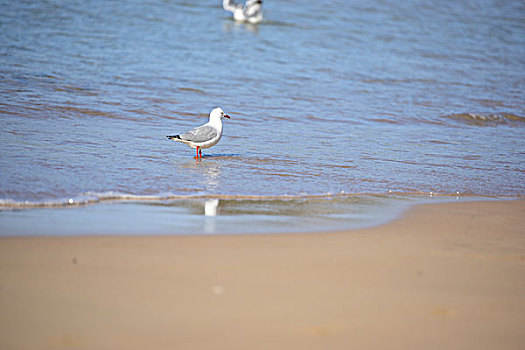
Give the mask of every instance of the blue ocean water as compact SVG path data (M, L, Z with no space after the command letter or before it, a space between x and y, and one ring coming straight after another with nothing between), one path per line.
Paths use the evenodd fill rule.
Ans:
M517 1L453 1L444 3L428 1L330 1L324 2L264 1L264 23L253 25L234 22L217 1L0 1L0 205L0 228L5 235L23 223L45 222L50 210L56 216L54 230L74 210L88 222L101 219L100 232L114 231L106 216L97 214L127 203L148 202L126 207L118 217L122 226L133 215L152 217L154 209L178 208L173 214L179 226L195 231L192 220L202 220L204 208L192 212L194 203L220 198L219 215L228 215L235 224L263 217L261 227L270 227L265 219L277 224L283 217L295 225L306 217L318 218L320 228L339 214L351 213L357 203L369 203L357 211L372 220L379 205L389 207L402 198L437 196L516 197L525 193L525 3ZM179 133L206 122L209 111L218 105L233 118L225 121L223 138L217 146L205 151L203 161L196 162L192 148L166 140L165 135ZM71 232L87 227L80 218L72 221ZM162 231L157 219L142 230ZM347 218L336 222L343 226L355 219ZM95 208L76 207L93 202ZM229 210L241 206L249 211Z

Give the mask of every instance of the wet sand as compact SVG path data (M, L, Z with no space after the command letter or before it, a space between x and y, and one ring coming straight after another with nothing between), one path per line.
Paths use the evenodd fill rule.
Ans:
M369 229L315 234L147 237L0 238L0 349L509 349L525 349L525 200L510 201L462 202L422 205L411 209L395 222Z

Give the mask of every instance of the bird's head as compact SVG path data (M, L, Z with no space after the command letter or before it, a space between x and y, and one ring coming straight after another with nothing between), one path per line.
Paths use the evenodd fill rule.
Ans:
M210 119L219 119L226 118L230 119L230 116L224 113L224 112L221 108L217 107L218 108L214 108L210 113Z

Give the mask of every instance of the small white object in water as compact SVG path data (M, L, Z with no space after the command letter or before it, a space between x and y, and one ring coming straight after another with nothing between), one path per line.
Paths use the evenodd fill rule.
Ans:
M219 199L210 199L205 202L204 211L205 212L205 216L216 216L217 214L217 210L219 202Z
M68 201L69 204L73 204L74 202L74 200L70 198Z
M237 4L232 0L223 0L223 8L227 11L232 12L234 20L246 22L250 23L255 24L262 22L263 18L262 4L262 0L250 0L246 1L244 5Z

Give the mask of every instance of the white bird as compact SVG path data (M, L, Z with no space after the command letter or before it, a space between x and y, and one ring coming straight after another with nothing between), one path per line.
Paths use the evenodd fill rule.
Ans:
M170 136L166 138L184 143L193 148L196 148L197 155L196 156L197 159L202 158L202 153L201 149L211 147L218 143L222 136L223 127L222 122L222 118L226 118L230 119L229 115L225 114L221 108L214 108L209 115L209 121L203 125L195 128L183 134Z
M237 4L232 0L223 0L223 8L228 11L232 12L234 20L248 22L254 24L260 23L263 19L262 0L250 0L246 1L244 5Z

